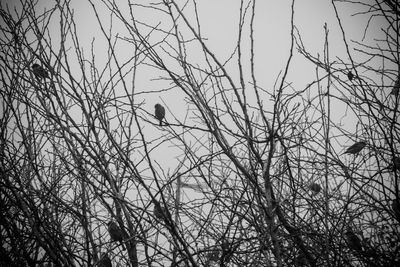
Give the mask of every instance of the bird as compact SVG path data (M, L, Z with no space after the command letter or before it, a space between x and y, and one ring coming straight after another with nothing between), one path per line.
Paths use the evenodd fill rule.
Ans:
M39 64L35 63L30 67L32 67L32 71L36 78L38 79L45 78L49 78L49 75L47 71L42 67Z
M223 262L229 263L230 262L234 252L234 248L232 247L230 242L227 240L223 240L222 245L221 243L222 253L221 257Z
M220 251L218 249L214 249L210 251L206 254L206 257L208 262L217 262L219 258Z
M100 259L97 265L99 267L112 267L112 263L110 257L109 259L108 253L103 253L105 254L102 254Z
M295 266L307 266L307 259L304 253L303 252L299 252L299 253L295 258Z
M390 94L397 96L399 94L400 86L400 76L396 81L392 89Z
M312 192L313 190L313 195L317 195L321 190L321 186L320 185L316 183L312 183L309 187Z
M167 215L167 211L165 207L161 206L161 204L157 201L153 201L154 205L154 208L153 213L156 218L160 220L161 220Z
M397 199L393 199L392 204L391 206L395 216L398 221L400 222L400 205L398 200Z
M396 170L400 170L400 157L395 156L392 162L388 164L387 168L394 171L395 172Z
M362 251L362 246L360 238L350 229L348 229L345 233L346 241L349 247L350 248L357 251Z
M347 74L347 76L350 81L354 78L354 75L350 70Z
M118 226L116 222L112 221L111 220L108 224L108 231L110 235L112 241L118 241L122 243L123 239L124 236L122 231L120 227Z
M393 168L395 169L400 170L400 157L395 157L393 163Z
M157 103L155 106L155 116L159 121L161 127L162 124L162 120L164 119L165 115L165 109L161 104Z
M344 153L351 154L356 154L360 152L366 145L366 142L362 141L355 143L349 147L347 149Z

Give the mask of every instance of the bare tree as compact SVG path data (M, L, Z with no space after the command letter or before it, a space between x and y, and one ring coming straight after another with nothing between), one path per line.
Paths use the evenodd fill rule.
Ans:
M295 1L290 6L289 48L283 67L272 88L265 88L256 69L256 32L257 1L240 1L237 40L230 58L224 60L212 51L201 29L201 12L196 1L123 2L109 1L87 1L99 34L88 42L87 36L82 36L73 4L69 1L57 1L43 9L40 2L21 0L15 7L1 6L1 140L1 202L0 235L2 243L0 263L7 266L108 266L109 260L116 266L394 266L400 262L399 244L400 202L398 188L399 156L399 5L394 1L359 2L331 1L346 52L346 59L335 55L329 25L321 25L325 40L320 54L315 54L306 46L300 29L296 28ZM366 41L351 41L339 11L342 6L356 6L370 18L364 29L366 37L377 19L384 22L374 46ZM290 82L295 55L313 64L315 72L309 74L310 82L303 87Z

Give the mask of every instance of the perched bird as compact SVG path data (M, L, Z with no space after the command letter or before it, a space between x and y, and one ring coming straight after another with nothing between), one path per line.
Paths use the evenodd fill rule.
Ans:
M49 78L49 75L47 71L42 67L40 65L36 63L32 64L32 71L36 78L38 79L45 78Z
M396 170L400 170L400 157L395 156L392 162L388 164L387 168L394 171L395 172Z
M295 266L307 266L307 259L305 255L303 254L305 253L300 252L299 253L295 258Z
M362 141L355 143L349 147L347 149L344 153L347 154L345 153L352 154L356 154L360 152L366 145L366 142Z
M397 199L393 199L392 204L391 206L395 216L398 221L400 222L400 205L398 200Z
M160 124L161 127L162 124L162 120L164 119L165 115L165 109L162 105L157 103L155 106L155 117L159 120Z
M395 157L393 163L393 168L395 169L400 170L400 157Z
M321 190L321 186L320 185L316 183L312 183L309 187L312 192L313 190L313 195L317 195Z
M230 243L226 240L224 240L221 245L222 251L225 252L229 250L230 248Z
M400 86L400 76L396 81L392 89L390 94L397 96L399 94Z
M100 259L97 265L99 267L112 267L112 263L110 257L109 259L108 253L103 253L105 254L102 254Z
M217 262L219 258L220 251L217 249L215 249L211 251L206 254L207 261L210 262Z
M234 248L233 248L228 240L224 240L221 245L222 251L222 257L224 262L228 263L230 262L234 252Z
M352 249L358 251L362 251L362 246L360 238L350 229L348 229L345 233L346 241L350 249Z
M161 204L157 201L153 201L154 205L154 208L153 213L156 218L160 220L163 220L164 216L167 216L167 211L165 207L161 206Z
M349 79L351 82L354 77L354 75L350 70L347 74L348 79Z
M112 241L117 241L122 242L124 238L123 232L120 228L116 222L112 221L111 220L108 224L108 230Z

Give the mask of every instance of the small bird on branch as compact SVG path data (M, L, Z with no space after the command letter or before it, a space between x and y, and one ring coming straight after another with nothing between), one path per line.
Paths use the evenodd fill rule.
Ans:
M108 253L103 253L105 254L102 254L100 259L98 263L97 264L98 267L112 267L112 263L110 257L109 259Z
M316 195L321 191L321 187L320 185L316 183L312 183L309 187L312 192L312 195Z
M352 81L354 77L354 75L350 70L347 74L347 76L350 82L351 81Z
M120 242L124 249L125 249L124 245L123 244L124 234L123 232L116 222L112 221L111 220L108 224L108 231L112 241L119 242Z
M162 125L162 120L164 119L165 115L165 109L161 104L157 103L155 106L155 116L159 121L161 127Z
M395 199L393 199L392 204L391 206L395 216L398 221L400 222L400 205L399 200Z
M400 170L400 157L395 157L393 161L393 167L395 170L397 170L395 169Z
M43 67L36 63L35 63L31 65L32 71L32 72L38 80L44 78L42 79L49 78L49 74L48 73Z
M362 244L360 238L350 229L348 229L345 233L346 241L350 249L355 250L359 252L363 251L362 250Z
M153 213L156 218L156 219L161 220L165 219L164 218L164 216L167 216L167 211L166 207L162 206L161 205L158 201L153 201L154 207Z
M396 81L392 89L390 94L397 96L399 94L400 86L400 75L399 77Z
M345 154L356 154L360 152L366 145L367 143L363 141L360 141L355 143L349 147L348 147L344 153Z

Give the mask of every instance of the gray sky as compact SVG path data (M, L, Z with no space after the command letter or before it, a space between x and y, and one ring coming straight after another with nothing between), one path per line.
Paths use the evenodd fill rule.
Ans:
M255 46L255 72L258 86L271 92L279 74L284 68L289 55L290 37L291 1L257 1L256 8L254 36ZM329 50L331 62L339 57L349 63L339 26L331 1L325 0L303 0L295 2L294 22L308 51L314 56L323 55L324 39L324 25L326 22L329 32ZM237 44L240 1L224 0L203 0L196 2L202 34L206 44L221 62L225 62L234 52ZM142 65L136 73L135 92L146 92L136 97L136 104L144 101L147 112L153 113L155 102L165 103L168 107L166 119L173 122L172 113L180 120L184 119L186 111L183 93L175 89L163 91L171 86L169 82L155 80L166 74ZM100 71L106 62L108 45L100 30L95 14L89 2L73 0L72 5L80 43L87 59L91 59L91 45L93 43L96 66ZM286 81L295 90L301 90L315 80L315 66L297 53L296 48ZM339 14L345 30L347 40L351 45L351 40L362 41L368 16L353 16L356 7L346 4L337 3ZM169 18L156 10L134 6L133 11L135 18L150 25L156 25L165 30L169 30L171 26ZM242 42L245 85L250 86L251 78L249 70L249 25L251 8L250 6L246 16ZM119 39L115 52L122 62L129 60L133 55L132 45ZM206 66L198 45L187 44L189 60L193 65ZM107 32L111 17L109 12L100 1L93 1L99 14L100 19ZM129 36L126 29L114 15L112 38ZM53 51L59 48L59 26L56 15L51 24ZM373 39L380 34L378 30L382 23L373 19L365 39L373 44ZM227 65L228 70L234 79L235 84L239 85L237 61L235 56ZM143 123L146 135L149 139L158 138L162 130ZM116 1L121 13L129 19L129 10L128 1ZM194 8L193 2L189 2L183 12L188 15L189 20L195 23ZM70 39L66 44L70 58L74 59L74 50ZM153 34L149 41L154 43L161 40L164 36L160 34ZM338 118L342 117L345 109L334 107L333 112ZM349 130L355 130L353 119L349 116L346 121ZM52 1L39 1L38 9L43 8ZM183 25L180 29L188 40L191 36ZM162 53L161 48L169 49L165 43L161 43L155 48ZM125 80L128 84L132 84L133 75L127 75ZM165 162L165 156L161 153L157 153L156 157ZM150 31L145 26L139 26L144 33ZM270 99L264 98L266 110ZM81 76L79 68L76 68L76 77ZM163 59L168 63L172 62L164 55ZM147 4L147 0L133 2ZM186 1L177 1L181 7ZM121 87L116 86L117 95ZM148 120L155 120L150 115ZM176 164L166 164L170 167ZM168 148L169 154L172 148ZM353 52L352 46L349 51ZM153 91L156 93L146 94Z
M290 29L291 1L276 1L257 1L255 20L255 72L258 86L271 92L279 74L284 68L289 55L290 41ZM324 25L326 22L329 32L329 50L331 62L339 57L349 63L339 26L331 1L325 0L303 0L295 2L294 22L308 51L314 55L323 55L324 37ZM238 36L238 24L240 1L224 0L204 0L196 2L202 36L211 50L221 62L225 62L235 52ZM173 122L172 113L182 121L186 113L184 97L177 89L163 91L172 85L164 81L155 80L166 74L146 66L141 66L137 72L135 83L135 93L156 91L150 94L137 94L137 103L144 101L146 110L152 114L156 102L164 102L169 108L166 119ZM100 71L106 62L108 45L100 30L95 14L89 2L73 0L72 3L80 44L87 58L91 59L91 44L93 44L96 66ZM362 41L368 16L351 16L357 11L355 6L337 2L337 6L345 31L347 40L350 44L350 51L353 52L351 40ZM297 53L296 48L286 81L296 90L302 90L315 79L315 66ZM146 23L166 30L170 29L171 24L168 17L155 10L134 6L133 10L135 18ZM249 25L251 8L248 9L242 42L245 79L246 86L250 86L251 79L249 69ZM133 55L132 45L120 39L117 45L116 53L122 62L130 59ZM206 66L198 45L188 44L189 60L193 65ZM373 20L364 39L371 44L375 43L374 39L381 34L379 30L384 22ZM108 31L111 16L101 1L93 1L99 14L100 19ZM128 36L126 28L113 16L112 38ZM51 24L53 50L59 49L59 25L56 15ZM239 85L237 62L235 56L227 65L228 70L234 79L235 84ZM129 10L128 1L116 1L121 13L129 19ZM183 11L194 24L195 22L193 2L189 2ZM145 124L146 135L156 139L161 130ZM67 40L66 44L70 58L75 58L71 40ZM150 40L154 43L163 39L163 35L153 34ZM39 1L38 10L47 6L52 1ZM341 118L344 109L335 108L332 112L338 112L336 117ZM350 130L355 124L349 116L346 121ZM132 84L133 75L126 75L126 83ZM186 39L191 37L186 28L181 26L182 33L187 35ZM159 51L163 48L169 48L162 42L155 48ZM75 74L79 81L80 71L77 67ZM149 28L138 26L145 32L149 32ZM181 7L186 1L177 1ZM144 4L149 1L133 1ZM267 106L269 99L263 99ZM9 5L16 3L8 0ZM121 90L117 85L114 90ZM170 62L166 56L165 62Z

